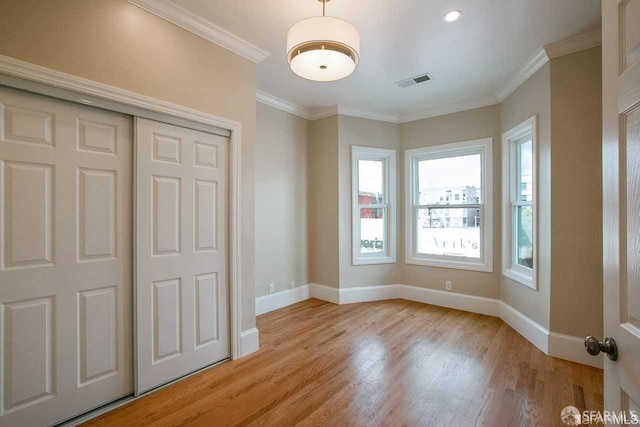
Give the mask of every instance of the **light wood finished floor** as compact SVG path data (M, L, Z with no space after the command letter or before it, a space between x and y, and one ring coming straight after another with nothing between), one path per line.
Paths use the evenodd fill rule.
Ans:
M546 356L499 319L481 315L400 300L344 305L340 306L313 299L258 317L261 351L238 361L229 362L172 385L90 422L91 426L193 425L206 426L258 425L281 426L304 425L351 426L563 426L559 416L563 407L571 404L582 410L603 410L603 374L600 370Z

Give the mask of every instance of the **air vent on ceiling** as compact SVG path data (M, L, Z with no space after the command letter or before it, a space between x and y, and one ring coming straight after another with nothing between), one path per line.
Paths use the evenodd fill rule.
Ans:
M403 88L411 86L428 81L432 79L430 75L428 74L424 74L422 75L417 76L397 82L396 81L396 85Z

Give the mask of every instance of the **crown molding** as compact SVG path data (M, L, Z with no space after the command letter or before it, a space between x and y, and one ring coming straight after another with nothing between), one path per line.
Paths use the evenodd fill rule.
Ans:
M434 117L465 111L488 106L498 104L498 100L493 96L488 96L459 103L436 107L417 112L405 114L401 115L399 123L404 123L421 120Z
M336 105L313 110L311 110L260 90L256 90L256 101L280 110L308 120L313 121L339 114L339 107Z
M581 34L558 41L544 46L547 56L551 59L570 54L583 50L602 45L602 33L601 28L587 33Z
M400 117L397 115L374 112L356 109L351 108L347 107L338 106L338 114L353 117L373 120L393 123L400 124Z
M337 104L332 106L326 107L318 109L312 111L311 115L310 120L313 121L319 120L324 118L339 114L339 108Z
M544 46L500 88L496 91L495 96L499 102L503 101L537 71L551 59L566 55L597 46L602 45L601 30L600 29L570 37Z
M201 17L168 0L127 0L128 2L145 10L194 34L220 46L249 60L255 63L260 63L270 55L268 52L259 48Z
M289 113L305 119L310 120L312 116L312 112L308 109L298 105L274 96L262 91L258 90L256 93L256 97L257 101L275 108Z
M407 114L397 115L362 110L336 105L326 107L318 109L312 110L306 108L269 94L263 91L258 90L256 93L256 101L308 120L313 121L336 115L340 115L399 124L450 114L497 104L498 100L493 96L489 96L459 103L442 106Z
M522 67L500 88L496 91L495 96L499 102L503 101L527 80L538 70L548 62L549 58L546 53L545 49L541 49Z
M327 107L318 109L311 112L310 120L314 121L335 115L340 115L386 122L395 123L400 123L400 119L398 115L387 114L363 110L337 105Z

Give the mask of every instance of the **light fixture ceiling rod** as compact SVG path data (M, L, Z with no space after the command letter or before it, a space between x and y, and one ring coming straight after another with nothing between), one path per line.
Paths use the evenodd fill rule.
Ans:
M317 0L320 1L322 3L323 7L323 15L321 16L325 17L326 15L326 3L327 3L332 0Z

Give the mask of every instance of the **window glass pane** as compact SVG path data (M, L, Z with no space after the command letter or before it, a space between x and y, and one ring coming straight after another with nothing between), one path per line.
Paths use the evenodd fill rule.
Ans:
M384 222L385 208L360 208L360 252L363 254L369 254L373 255L386 253L385 232L385 226Z
M530 137L521 142L517 142L517 157L518 181L518 186L517 190L518 196L518 201L533 201L533 182L532 178L533 156L532 157L533 152L532 141Z
M358 181L359 199L358 203L361 205L374 204L383 204L383 199L384 177L383 173L384 167L384 162L381 160L358 160Z
M474 258L480 259L480 209L474 208L467 209L463 208L429 208L425 209L417 209L418 214L417 223L417 252L421 254Z
M533 268L533 247L532 243L533 229L533 210L532 206L516 206L516 241L517 263L524 267Z
M481 154L470 155L424 160L418 162L418 199L417 204L423 205L440 204L474 204L481 203Z

